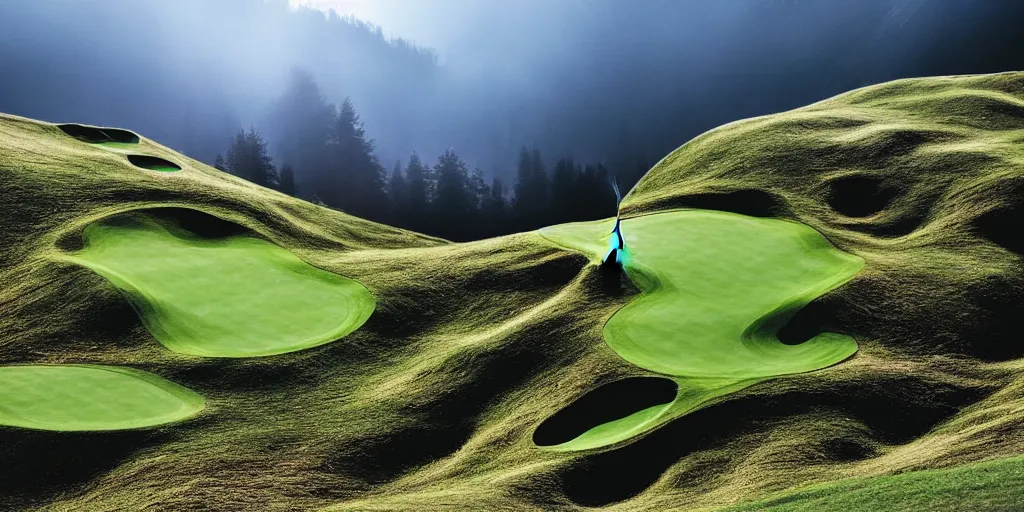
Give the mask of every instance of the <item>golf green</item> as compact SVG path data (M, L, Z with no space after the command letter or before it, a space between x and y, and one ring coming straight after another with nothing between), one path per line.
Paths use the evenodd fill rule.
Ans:
M568 446L608 444L649 429L696 408L708 400L767 378L821 369L844 360L856 352L858 344L849 336L824 332L798 345L783 344L775 335L788 319L814 298L850 280L864 265L862 258L839 251L814 229L795 222L704 210L679 210L622 220L621 228L628 257L623 260L626 273L644 292L609 318L602 333L609 346L625 360L651 371L679 378L680 396L672 406L642 411L584 433ZM614 220L554 226L541 230L541 235L558 245L583 252L596 262L604 257Z
M151 373L124 367L81 365L40 365L36 366L0 366L0 425L46 430L67 431L99 431L141 428L179 421L193 416L204 408L204 399L190 390Z
M337 340L361 326L375 309L375 301L369 291L356 281L309 265L290 252L265 240L242 234L204 236L183 228L172 220L136 211L90 224L84 231L85 248L69 258L104 276L125 293L139 312L145 326L167 349L186 354L217 357L248 357L273 355L305 349Z

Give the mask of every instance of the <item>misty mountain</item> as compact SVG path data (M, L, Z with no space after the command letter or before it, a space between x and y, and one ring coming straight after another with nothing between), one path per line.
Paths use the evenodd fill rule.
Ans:
M0 2L0 111L52 121L70 121L127 127L207 162L226 150L239 128L254 126L267 136L270 154L279 161L287 152L275 111L294 71L310 74L327 104L340 105L348 97L364 123L381 163L389 168L415 150L430 162L452 146L471 168L512 179L521 146L538 147L549 157L606 162L615 173L647 166L696 134L728 121L789 109L855 87L907 76L990 72L1024 68L1023 3L1012 1L923 0L807 1L774 0L621 2L612 0L487 2L486 10L472 1L405 2L390 0L405 23L420 26L441 47L431 49L391 36L391 29L306 8L291 9L284 0L177 0L41 0Z

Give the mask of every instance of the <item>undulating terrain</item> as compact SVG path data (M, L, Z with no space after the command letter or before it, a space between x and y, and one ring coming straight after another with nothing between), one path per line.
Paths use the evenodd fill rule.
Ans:
M730 123L688 142L654 166L621 203L620 218L562 226L459 245L363 220L249 184L126 130L0 118L0 508L52 510L572 510L605 506L617 510L1020 510L1024 497L1024 231L1024 72L905 80L860 89L795 111Z

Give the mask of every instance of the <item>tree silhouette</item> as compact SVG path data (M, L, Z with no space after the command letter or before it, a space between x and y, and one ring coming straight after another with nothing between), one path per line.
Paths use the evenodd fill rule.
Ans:
M431 201L432 189L429 172L423 165L417 153L413 152L410 156L405 172L408 194L406 213L407 217L407 225L412 229L425 232L431 224L426 218L430 211L429 202Z
M226 164L223 156L221 153L217 153L213 166L218 170L222 171L227 172Z
M439 158L434 170L436 178L436 195L432 205L436 216L438 233L447 238L456 239L466 239L474 227L471 215L476 209L476 194L471 191L469 187L470 178L465 164L452 149L448 149Z
M291 72L286 90L273 107L271 115L273 129L271 134L277 154L281 160L289 163L296 171L296 180L304 183L309 182L314 184L308 191L323 196L323 191L317 190L315 185L321 176L329 171L328 156L326 152L328 138L336 115L334 107L326 102L311 75L304 70L296 68Z
M391 206L391 218L395 226L403 227L407 225L409 202L409 195L408 184L399 161L395 165L389 178L388 183L388 192L389 202Z
M286 194L294 196L296 195L296 189L294 173L292 167L286 164L282 168L279 174L278 190Z
M260 134L251 127L249 131L239 130L227 156L225 164L227 170L233 174L256 184L270 188L276 187L278 183L278 177L271 159L267 154L266 143Z
M389 214L384 187L384 170L374 154L374 141L366 137L365 129L350 100L346 98L342 104L329 135L326 151L330 161L331 167L328 172L319 177L317 184L317 195L327 204L357 216L373 220L385 220Z
M562 158L557 162L551 176L549 210L547 218L549 223L561 223L577 220L578 213L577 209L580 202L576 198L583 192L577 188L580 172L571 159Z

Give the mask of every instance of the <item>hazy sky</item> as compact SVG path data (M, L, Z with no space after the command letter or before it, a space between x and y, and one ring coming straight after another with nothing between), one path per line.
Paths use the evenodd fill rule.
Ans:
M427 19L436 19L439 15L438 10L451 11L451 2L433 2L426 0L289 0L293 6L304 5L324 10L333 10L342 15L350 15L382 27L386 34L411 40L422 45L440 50L451 42L434 28L434 23L423 23ZM490 4L489 0L470 0L466 2L459 2L461 12L466 9L475 10L473 5Z
M277 149L283 125L274 114L291 69L302 68L314 78L327 102L338 104L349 97L377 143L378 155L388 168L415 150L429 163L449 147L489 174L511 175L521 146L538 146L549 163L563 155L622 168L653 163L697 134L729 121L799 107L860 86L903 77L1024 70L1024 0L121 0L0 0L0 111L58 122L73 121L130 128L208 162L225 149L239 127L254 127L267 135L274 158L285 159ZM304 9L290 9L288 3L338 11L381 27L384 33L435 51L440 60L407 45L386 42L366 27Z

